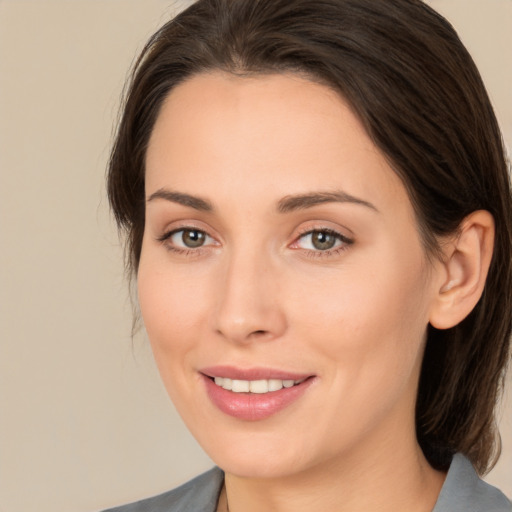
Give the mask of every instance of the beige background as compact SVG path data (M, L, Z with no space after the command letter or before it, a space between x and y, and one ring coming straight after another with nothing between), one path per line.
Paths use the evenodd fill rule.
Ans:
M0 0L0 485L0 512L87 512L128 501L168 489L212 465L182 425L162 389L144 335L130 341L130 312L117 238L106 207L102 180L119 96L128 67L147 38L182 2L147 0ZM481 68L500 118L507 143L512 146L512 0L430 0L455 25ZM489 478L512 496L512 399L503 411L504 457Z

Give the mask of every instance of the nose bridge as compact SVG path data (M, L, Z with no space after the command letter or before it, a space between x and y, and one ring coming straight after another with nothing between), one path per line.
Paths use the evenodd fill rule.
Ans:
M246 343L256 339L272 339L282 335L286 327L286 320L280 304L278 291L279 287L279 279L278 270L271 257L266 251L257 249L249 243L244 246L230 251L223 263L223 268L220 277L221 283L217 303L217 309L214 321L216 331L231 341L242 343Z

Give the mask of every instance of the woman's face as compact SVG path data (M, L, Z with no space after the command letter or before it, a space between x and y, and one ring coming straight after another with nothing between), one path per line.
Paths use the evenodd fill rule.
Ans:
M294 75L271 75L243 78L217 73L198 75L173 90L162 107L147 150L146 193L146 222L138 276L138 291L143 318L159 370L171 398L194 436L217 464L230 473L247 476L281 476L355 459L364 454L393 452L414 445L414 403L430 308L439 285L436 268L427 264L410 202L404 187L341 98L329 89Z

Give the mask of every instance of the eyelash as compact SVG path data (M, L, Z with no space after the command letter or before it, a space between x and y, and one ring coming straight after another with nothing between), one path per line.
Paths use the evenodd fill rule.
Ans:
M347 250L349 246L353 244L354 240L349 238L335 230L323 227L313 228L314 229L309 228L300 233L293 243L292 245L296 244L303 238L314 233L323 233L334 237L338 241L343 242L340 246L324 250L305 250L304 255L309 258L326 258L338 255Z
M342 242L342 245L331 249L319 250L303 249L305 256L311 258L333 257L347 250L348 246L352 245L355 241L332 229L319 227L320 228L307 229L300 233L291 245L296 245L298 241L314 233L323 233L335 237L337 241ZM156 240L164 245L167 250L185 256L201 256L208 246L200 246L196 248L183 248L167 243L172 237L178 233L188 231L195 231L200 233L209 238L213 238L206 231L190 226L184 226L172 230L165 233ZM291 247L295 250L300 250L300 247Z
M163 244L166 249L177 254L185 256L201 256L207 246L200 246L196 248L189 248L179 247L173 244L167 243L173 236L181 232L190 231L201 233L209 238L213 238L207 232L202 229L197 228L193 226L183 226L164 233L164 234L156 239Z

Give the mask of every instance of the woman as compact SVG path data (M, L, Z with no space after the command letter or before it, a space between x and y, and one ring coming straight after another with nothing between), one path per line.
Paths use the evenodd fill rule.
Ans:
M477 477L491 467L499 452L493 414L509 356L511 321L511 195L504 152L496 120L475 65L448 22L418 0L200 0L154 34L137 62L110 163L107 189L116 219L126 233L130 269L136 278L142 316L164 384L185 423L218 467L170 493L114 510L119 512L184 510L219 511L304 510L511 511L510 501Z

